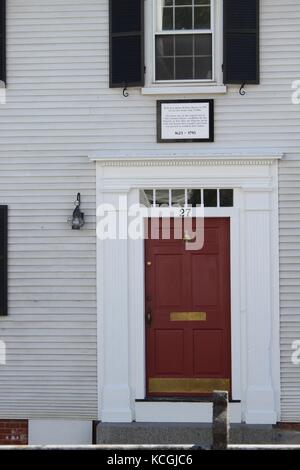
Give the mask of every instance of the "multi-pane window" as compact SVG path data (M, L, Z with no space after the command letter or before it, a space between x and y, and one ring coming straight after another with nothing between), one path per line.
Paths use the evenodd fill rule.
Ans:
M155 39L156 69L156 81L205 80L211 80L213 77L213 7L213 0L156 0L157 16Z
M184 206L193 207L203 206L206 207L234 207L234 193L233 189L204 189L199 188L195 189L145 189L140 191L140 202L147 207L186 207Z

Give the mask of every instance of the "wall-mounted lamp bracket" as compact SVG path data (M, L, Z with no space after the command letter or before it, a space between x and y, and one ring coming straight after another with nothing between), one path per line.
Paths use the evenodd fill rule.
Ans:
M70 219L70 222L73 230L79 230L83 227L85 223L84 214L80 209L81 199L81 194L79 193L78 192L77 197L75 203L75 209L73 213L72 219Z

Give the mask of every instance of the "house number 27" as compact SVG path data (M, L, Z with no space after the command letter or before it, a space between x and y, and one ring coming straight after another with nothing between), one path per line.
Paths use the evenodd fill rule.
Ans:
M184 218L185 217L189 217L191 214L191 209L187 209L183 208L181 209L180 210L180 216Z

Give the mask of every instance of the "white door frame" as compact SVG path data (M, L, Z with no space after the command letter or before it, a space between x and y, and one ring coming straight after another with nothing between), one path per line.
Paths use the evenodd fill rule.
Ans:
M241 386L240 349L240 324L239 301L240 284L239 269L239 255L240 251L239 242L239 210L236 208L205 208L205 218L225 217L230 219L230 266L231 278L230 282L231 302L231 353L232 357L231 366L232 400L238 401L241 400ZM145 292L144 294L145 283L144 274L146 261L145 256L144 241L137 242L128 240L131 252L135 254L129 262L130 270L135 280L131 287L139 292L139 303L131 310L132 320L132 334L134 340L135 349L132 355L132 363L135 356L135 369L136 367L135 381L132 385L136 392L135 399L140 400L144 400L146 393L146 373L145 368L146 360L145 327L144 316L139 313L144 310L145 300ZM135 203L139 195L139 191L133 190L129 196L130 202ZM236 190L235 199L239 199L239 192ZM135 262L138 258L139 262ZM236 291L237 295L233 295Z
M279 335L278 190L277 157L222 158L217 160L199 158L181 159L114 158L97 155L92 158L97 161L97 207L103 202L113 204L118 207L120 195L126 203L119 213L126 221L128 206L138 201L140 188L233 188L235 192L235 208L206 209L205 217L231 217L231 323L232 345L232 383L234 400L241 400L241 414L236 420L242 420L250 424L272 424L279 420L280 406ZM174 403L170 414L170 405L136 402L145 398L145 335L144 312L144 241L122 240L97 240L98 312L98 357L99 419L108 422L130 422L134 420L142 421L153 415L153 421L166 421L172 415L174 421L192 421L197 405L197 420L210 421L211 410L207 411L207 404L189 404L190 413L186 414L186 404Z

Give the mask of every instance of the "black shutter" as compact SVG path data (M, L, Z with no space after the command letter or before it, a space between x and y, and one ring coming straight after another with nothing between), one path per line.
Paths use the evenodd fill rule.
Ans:
M144 0L110 0L110 87L140 86L144 86Z
M224 4L224 61L223 65L224 69L224 83L233 84L259 84L259 0L223 0Z
M0 0L0 81L2 81L6 82L6 0Z
M8 215L7 206L0 206L0 316L7 316L7 227Z

